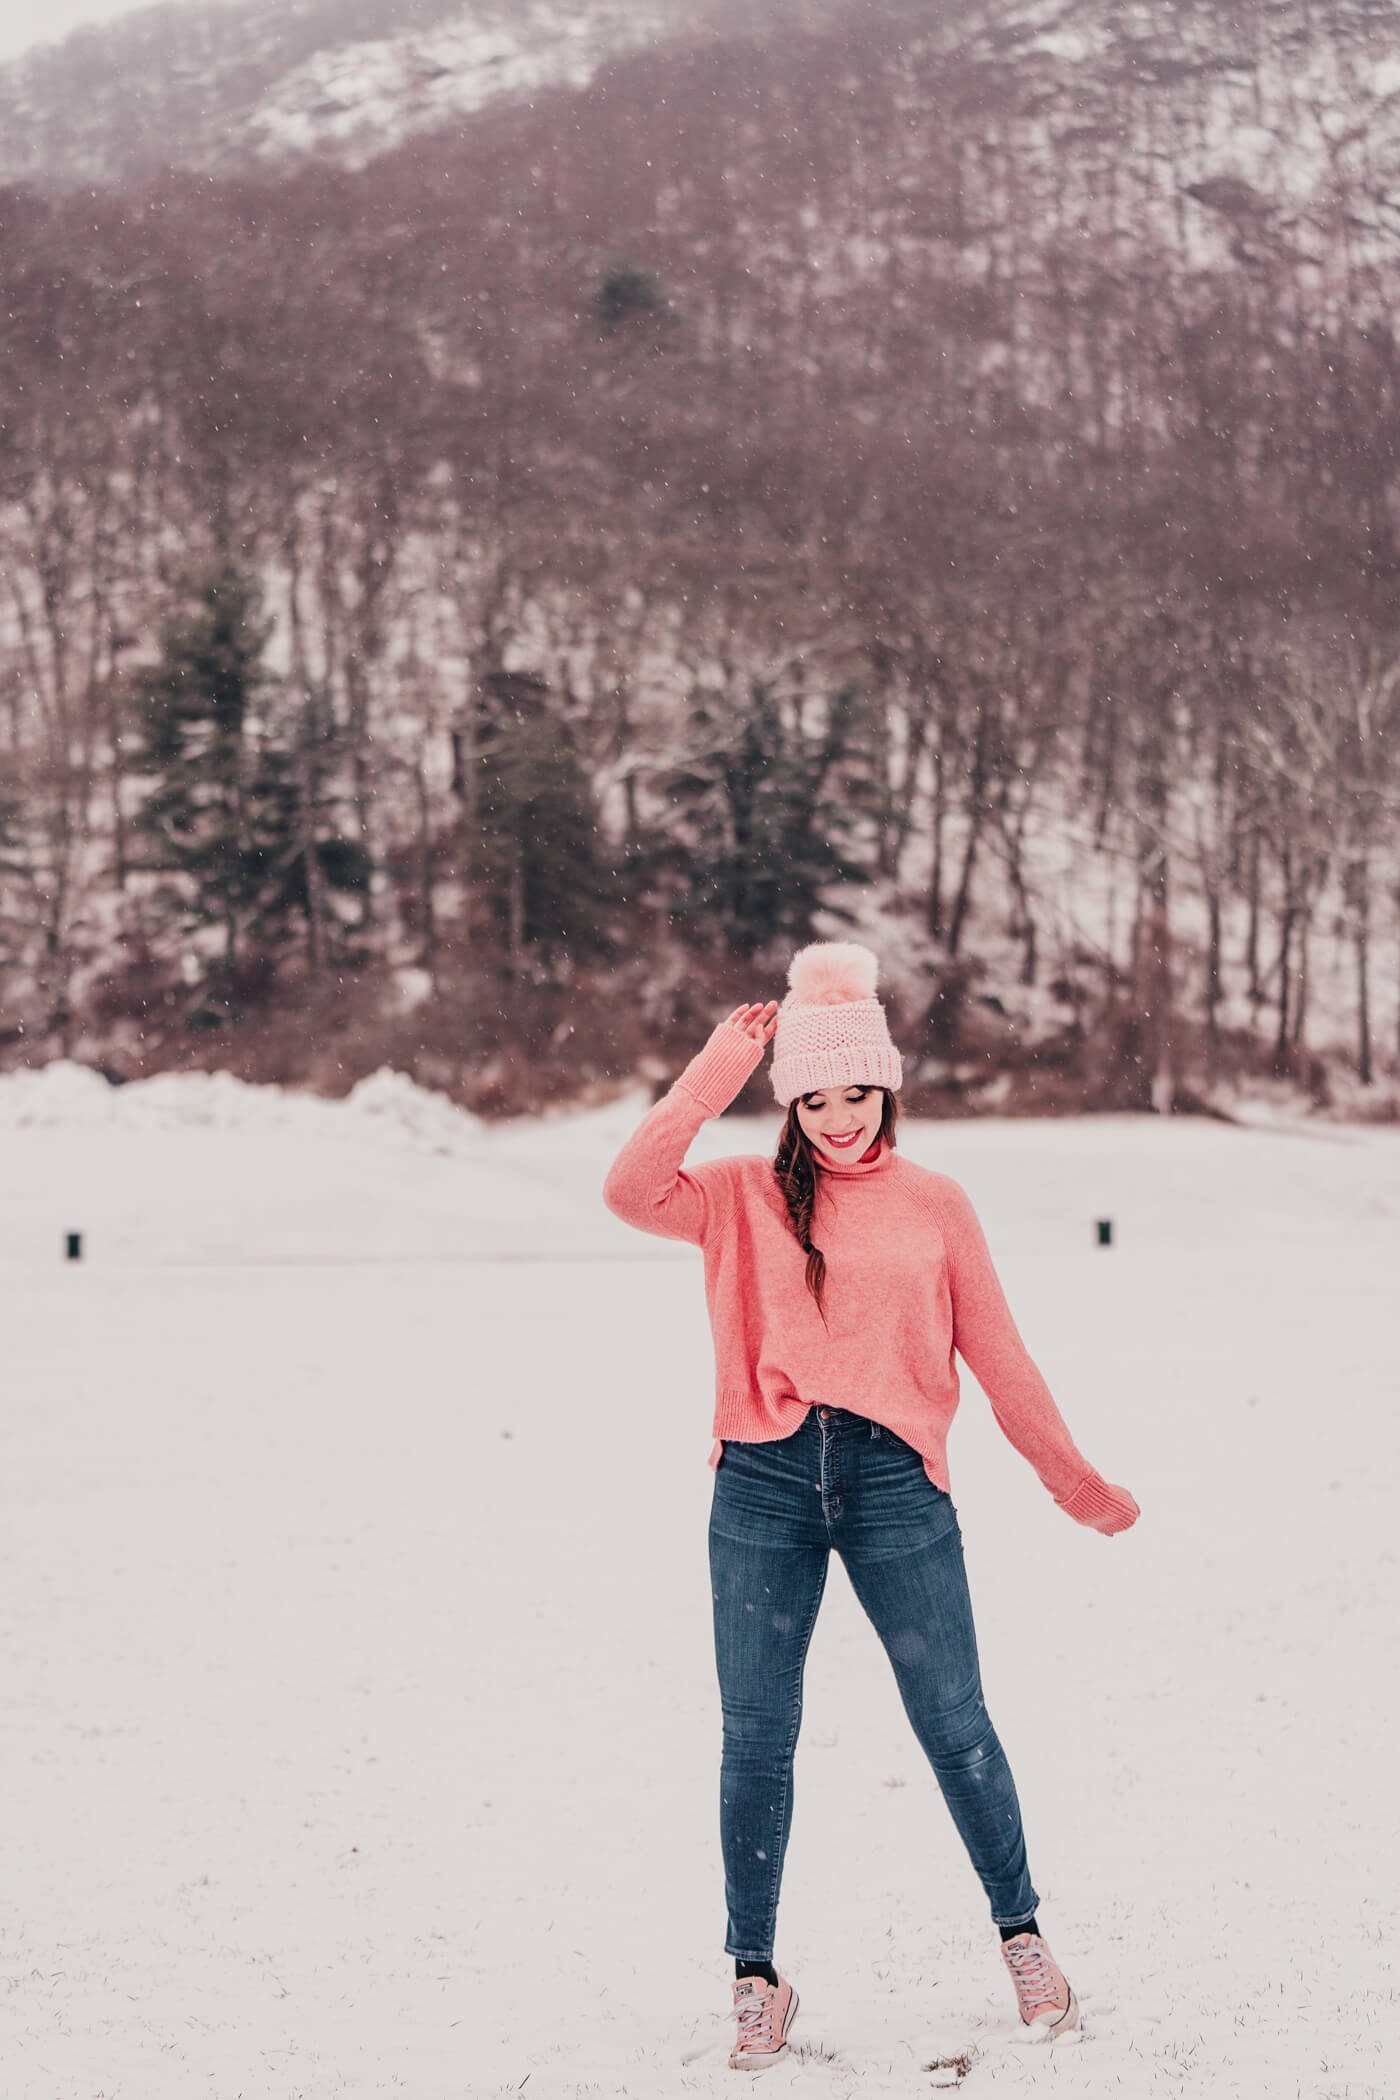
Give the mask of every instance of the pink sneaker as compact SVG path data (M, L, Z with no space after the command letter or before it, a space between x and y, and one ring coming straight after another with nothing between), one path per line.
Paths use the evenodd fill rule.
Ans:
M768 1985L761 1977L747 1977L734 1982L733 2015L738 2021L738 2035L729 2059L730 2068L762 2070L777 2061L787 2050L787 2034L798 2007L798 1998L790 1985L780 1977L776 1987Z
M1002 1952L1016 1989L1021 2020L1029 2028L1050 2037L1066 2033L1078 2026L1079 2008L1074 1994L1043 1938L1026 1931L1002 1943Z

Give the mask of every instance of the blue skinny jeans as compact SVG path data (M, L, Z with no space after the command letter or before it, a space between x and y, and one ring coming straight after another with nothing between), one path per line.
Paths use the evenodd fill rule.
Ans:
M846 1410L821 1408L785 1439L766 1443L726 1442L716 1473L709 1538L717 1664L722 1704L721 1836L728 1908L727 1953L741 1959L771 1962L782 1873L793 1805L793 1760L801 1720L804 1665L834 1547L889 1656L903 1703L1000 1926L1027 1924L1036 1911L1014 1781L985 1707L958 1520L950 1497L928 1480L919 1454L890 1431Z

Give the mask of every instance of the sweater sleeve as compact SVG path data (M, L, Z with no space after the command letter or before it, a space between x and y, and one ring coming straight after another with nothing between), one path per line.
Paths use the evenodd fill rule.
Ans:
M1109 1488L1077 1448L1041 1374L1029 1354L1013 1320L972 1202L957 1184L940 1175L937 1180L936 1205L948 1252L955 1346L986 1393L1001 1430L1028 1461L1058 1504L1079 1521L1100 1529L1105 1497L1123 1493Z
M702 1124L728 1106L764 1057L764 1045L724 1022L647 1116L612 1165L604 1186L604 1202L616 1216L646 1232L700 1244L726 1213L726 1177L714 1167L685 1171L684 1156Z

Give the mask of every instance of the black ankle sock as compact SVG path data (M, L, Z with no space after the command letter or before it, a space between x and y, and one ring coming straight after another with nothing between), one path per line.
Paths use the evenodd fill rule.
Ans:
M1034 1916L1028 1923L1022 1925L1006 1926L999 1926L1000 1937L1003 1943L1024 1933L1028 1933L1039 1936L1039 1929L1037 1920Z
M750 1977L759 1977L772 1987L776 1987L778 1980L776 1969L770 1962L747 1961L735 1958L735 1979L740 1980Z

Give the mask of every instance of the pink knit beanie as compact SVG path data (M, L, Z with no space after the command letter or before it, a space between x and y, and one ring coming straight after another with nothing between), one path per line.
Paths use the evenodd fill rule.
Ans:
M856 943L817 943L800 950L789 967L789 992L780 1009L774 1043L772 1081L776 1098L783 1107L802 1095L834 1087L871 1084L898 1091L902 1081L901 1059L892 1042L881 1002L874 996L879 964L870 949Z

